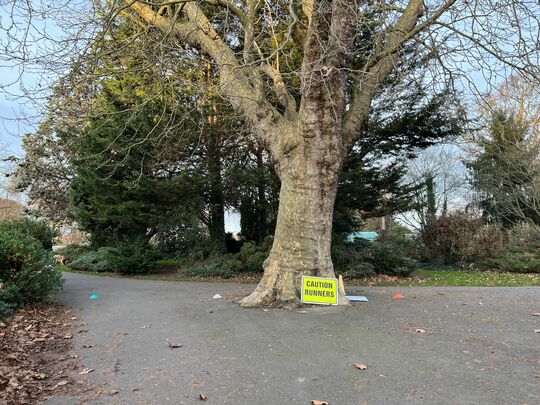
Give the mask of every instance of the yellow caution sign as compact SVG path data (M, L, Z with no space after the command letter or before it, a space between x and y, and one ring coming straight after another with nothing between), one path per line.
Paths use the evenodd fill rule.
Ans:
M337 279L333 278L314 277L308 276L303 276L302 279L301 302L309 304L313 304L338 305L338 288Z

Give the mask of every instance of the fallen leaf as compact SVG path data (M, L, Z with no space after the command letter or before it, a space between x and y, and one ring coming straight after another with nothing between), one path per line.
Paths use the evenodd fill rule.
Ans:
M418 328L414 331L417 333L426 333L426 330L421 328Z
M366 370L367 368L367 366L365 364L361 363L355 363L354 365L357 369L362 370Z
M69 381L67 380L62 380L58 382L56 386L63 386L67 385Z
M538 317L540 316L540 312L534 312L529 314L532 316Z
M89 374L89 373L94 371L94 370L90 368L86 368L79 372L80 375L84 375Z
M198 399L203 401L207 400L207 396L205 394L201 393L198 395Z
M535 328L534 333L540 333L540 329L536 329Z
M327 401L316 400L312 400L311 403L313 405L329 405Z
M64 336L63 339L72 339L73 335L69 334L68 334Z
M21 387L21 385L19 385L17 378L13 377L15 378L11 378L8 383L10 386L16 389L22 388Z
M179 348L183 346L183 344L182 343L174 342L168 342L168 344L171 349L175 348Z
M118 394L120 392L117 390L112 390L110 393L111 396Z

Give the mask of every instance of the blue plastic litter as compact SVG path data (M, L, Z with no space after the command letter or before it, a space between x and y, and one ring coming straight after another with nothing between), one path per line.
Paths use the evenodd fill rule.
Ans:
M361 296L347 295L346 297L349 301L354 302L368 302L368 301L367 297L363 296Z
M92 294L94 295L90 295L89 298L90 299L94 300L98 299L98 295Z

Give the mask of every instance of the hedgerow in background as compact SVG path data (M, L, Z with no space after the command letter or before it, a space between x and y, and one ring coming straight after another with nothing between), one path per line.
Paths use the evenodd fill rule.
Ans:
M482 219L474 217L469 214L458 212L432 219L426 226L422 233L421 237L425 247L425 259L432 261L437 261L449 264L465 263L491 256L500 251L506 246L507 240L506 232L500 227L496 225L485 225Z
M4 318L21 306L28 303L45 300L54 294L60 292L62 285L61 273L53 268L51 264L51 253L44 248L52 238L53 232L45 229L44 223L25 219L21 220L0 221L0 318Z

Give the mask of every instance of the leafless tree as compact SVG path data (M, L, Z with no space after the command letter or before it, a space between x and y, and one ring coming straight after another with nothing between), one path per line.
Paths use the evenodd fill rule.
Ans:
M398 219L409 227L419 232L423 230L429 221L428 202L429 198L427 189L426 180L432 181L433 205L433 214L439 216L444 215L450 212L464 209L467 203L467 196L470 191L467 181L465 167L461 161L464 156L462 151L458 146L451 144L445 144L432 147L420 153L419 156L409 162L406 182L418 186L419 190L415 197L415 210L398 215Z

